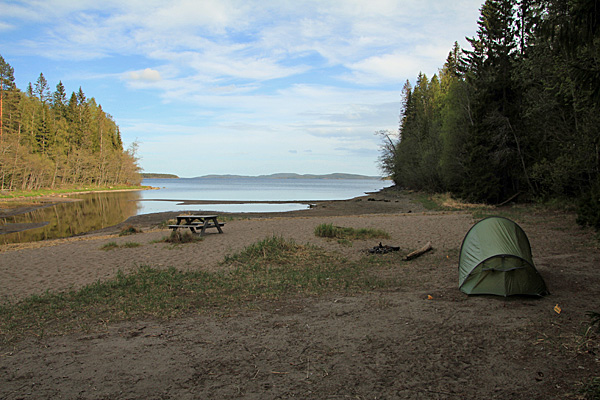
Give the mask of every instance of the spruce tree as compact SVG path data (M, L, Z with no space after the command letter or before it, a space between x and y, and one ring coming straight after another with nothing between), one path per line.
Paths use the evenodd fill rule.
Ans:
M67 104L66 93L65 88L61 80L56 86L56 90L53 94L52 99L52 105L53 109L57 112L60 117L66 118L66 110Z
M518 142L515 138L515 124L519 118L519 110L515 107L517 94L513 84L513 71L515 63L516 39L514 17L515 0L487 0L482 8L476 37L468 39L473 47L473 51L465 51L466 78L473 93L473 124L470 128L466 164L469 179L465 181L462 190L463 195L471 200L497 203L509 197L519 190L521 173L515 166L519 165L518 154Z

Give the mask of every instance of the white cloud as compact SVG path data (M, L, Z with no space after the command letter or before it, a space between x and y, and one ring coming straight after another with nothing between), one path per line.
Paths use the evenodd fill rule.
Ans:
M476 9L477 0L448 3L431 0L387 0L307 1L300 4L293 1L272 2L231 0L175 0L167 3L156 0L107 0L100 6L91 1L48 0L31 2L27 5L11 6L9 16L35 21L47 17L44 35L21 43L24 47L48 57L86 60L125 55L137 55L175 66L186 77L190 69L203 80L241 79L262 81L285 78L307 73L315 68L343 66L349 70L340 76L355 83L381 84L390 79L401 82L423 70L428 71L440 67L454 40L463 40L462 35L450 37L457 18L461 20L465 8ZM320 65L293 62L317 53L323 58ZM130 79L146 81L135 72Z
M14 29L15 27L14 25L9 23L0 21L0 31L6 31Z
M205 0L201 1L193 0L177 0L179 1L161 2L157 3L162 5L155 8L151 12L146 14L141 21L145 29L165 31L181 31L182 29L197 28L203 27L216 34L225 34L227 29L236 28L244 24L245 13L253 11L243 3L221 0Z
M138 71L130 71L127 75L130 80L148 82L157 82L162 80L160 72L153 69L148 68Z
M97 96L96 89L110 86L107 97L135 97L143 106L111 108L106 99L98 99L120 124L125 141L138 137L142 140L143 162L149 171L160 169L162 160L172 158L178 161L167 172L176 172L176 165L183 164L175 155L183 143L208 144L222 149L223 161L210 165L255 165L291 162L290 158L341 164L351 161L354 168L374 168L373 154L377 148L376 129L397 130L401 86L406 79L414 80L421 70L430 76L442 66L455 39L464 44L464 36L474 35L481 0L307 0L300 2L293 0L116 0L34 0L19 2L0 0L1 51L42 60L36 73L47 67L84 80L86 93ZM261 160L256 154L271 153L269 160ZM133 123L132 112L146 124ZM139 117L145 108L155 111ZM176 126L165 121L178 121Z
M352 72L346 79L350 79L357 84L379 84L385 82L393 82L400 83L408 77L412 77L416 76L422 66L421 59L407 54L385 54L383 55L370 57L353 64L347 65Z

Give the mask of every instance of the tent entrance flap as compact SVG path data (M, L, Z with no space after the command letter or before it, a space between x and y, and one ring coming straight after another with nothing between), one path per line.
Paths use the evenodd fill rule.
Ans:
M511 255L507 255L503 254L503 255L494 256L482 262L482 270L486 271L490 270L497 271L503 271L507 272L512 270L526 268L528 265L526 261L518 257Z
M492 294L504 296L521 294L528 295L544 295L548 293L545 283L534 265L529 241L525 233L519 225L509 219L501 217L488 217L475 224L466 235L461 246L459 262L459 289L468 294Z

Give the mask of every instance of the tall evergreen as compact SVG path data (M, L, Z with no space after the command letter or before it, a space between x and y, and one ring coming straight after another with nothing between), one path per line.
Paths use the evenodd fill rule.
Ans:
M519 122L518 95L514 87L514 70L517 45L515 39L514 0L487 0L482 8L476 37L468 39L474 50L465 52L466 76L467 83L472 87L474 123L470 129L466 163L468 172L468 182L463 185L462 192L464 197L477 201L499 202L509 197L521 188L515 168L519 161L519 142L515 128Z
M47 81L42 72L38 78L35 84L34 91L35 96L43 103L47 103L50 98L50 89Z
M0 150L2 147L3 132L4 122L4 100L8 93L9 92L15 90L14 75L14 70L4 59L0 54Z
M487 0L482 6L476 36L468 39L472 49L462 50L456 43L439 73L430 80L422 74L418 75L414 89L407 82L402 93L403 102L399 139L394 146L384 147L384 158L394 161L386 166L399 186L432 191L448 190L466 199L496 204L515 198L525 201L559 198L579 201L579 222L600 228L600 99L600 6L594 0Z
M52 96L52 107L55 112L61 117L66 118L66 108L67 106L66 91L62 81L58 81L60 82L56 85L56 90Z

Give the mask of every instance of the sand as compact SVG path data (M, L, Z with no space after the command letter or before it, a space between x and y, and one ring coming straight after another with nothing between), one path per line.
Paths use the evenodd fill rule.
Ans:
M473 219L469 214L445 215L376 215L329 217L308 217L238 220L226 222L221 235L214 229L200 242L174 248L169 243L155 243L170 234L170 230L164 229L128 236L106 235L56 241L34 248L0 252L0 298L13 301L29 295L42 293L47 290L64 290L81 287L88 284L113 277L118 271L129 272L145 265L161 268L173 267L184 270L194 269L215 270L226 255L238 252L247 246L268 237L279 236L301 243L312 243L330 251L340 252L350 259L357 259L364 256L364 250L379 244L379 240L356 241L351 248L336 241L315 237L314 228L323 223L346 227L383 229L394 238L390 243L408 249L416 249L431 240L439 251L449 251L460 246L463 234L473 224ZM139 243L140 247L103 250L103 246L110 242L115 242L120 245L129 242Z
M588 330L587 311L600 311L600 281L597 267L600 263L600 252L593 234L576 226L574 215L568 213L515 215L530 238L536 264L552 294L543 298L478 296L468 297L457 289L458 251L463 238L476 219L467 212L428 213L397 192L373 195L375 200L323 204L315 209L287 214L257 215L226 221L223 234L210 233L200 242L177 247L155 242L171 231L155 228L169 214L139 217L126 222L142 228L144 233L123 237L116 235L124 224L82 237L0 248L0 298L11 303L32 294L71 289L114 276L118 270L129 272L142 265L163 268L218 270L222 259L263 238L275 235L319 246L328 252L338 252L351 259L361 260L378 241L358 241L349 246L314 236L314 227L324 222L347 227L384 229L391 237L383 242L409 252L431 240L434 250L391 271L403 282L394 290L378 290L353 296L335 295L261 303L256 310L241 309L228 316L193 315L169 321L146 320L109 324L99 331L54 337L29 338L0 349L0 398L145 399L247 398L362 399L528 399L583 398L580 389L593 377L600 376L600 348L597 333ZM139 242L140 247L102 250L104 243Z

